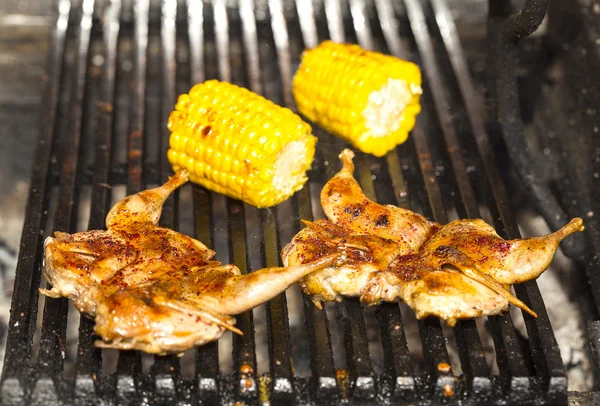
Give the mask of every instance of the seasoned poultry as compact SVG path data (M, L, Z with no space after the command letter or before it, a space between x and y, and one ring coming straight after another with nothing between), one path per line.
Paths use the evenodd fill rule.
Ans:
M241 333L234 326L235 320L231 315L238 314L270 299L310 272L333 265L339 255L323 256L313 263L285 268L266 268L242 276L236 265L225 265L212 259L215 253L199 241L169 229L157 226L164 201L178 187L188 181L188 172L180 171L163 186L127 197L112 208L106 219L107 231L96 230L71 234L59 232L45 240L44 274L52 289L40 289L41 293L54 298L63 296L72 300L79 311L95 319L95 331L103 340L95 342L97 346L121 349L136 349L159 354L181 351L219 338L226 329Z
M335 224L352 232L362 234L367 233L398 242L402 251L397 254L416 252L430 236L439 229L439 224L428 220L420 214L392 205L380 205L368 199L353 176L354 168L353 159L354 153L346 148L340 155L343 165L342 169L331 180L326 183L321 192L321 204L328 219Z
M583 221L577 217L555 233L540 237L507 241L498 236L494 229L482 220L457 220L442 226L408 210L389 205L380 205L367 198L352 175L354 169L351 151L345 150L339 155L344 167L324 187L321 194L321 203L328 218L306 223L307 227L300 231L282 251L283 265L294 266L310 262L343 251L344 261L304 277L300 282L302 289L321 308L321 301L341 300L345 296L358 296L363 303L376 304L382 301L403 300L415 311L418 319L434 315L444 320L452 327L458 319L497 314L508 309L509 302L536 316L534 312L510 293L510 285L535 279L548 267L561 240L572 233L583 230Z

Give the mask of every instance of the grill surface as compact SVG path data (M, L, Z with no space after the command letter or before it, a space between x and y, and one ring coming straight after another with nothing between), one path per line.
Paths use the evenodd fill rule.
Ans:
M409 140L382 159L357 154L357 176L367 195L381 202L410 208L443 223L458 217L485 217L503 237L514 238L520 235L485 127L482 99L471 80L450 12L443 0L367 0L334 1L226 0L153 3L85 0L81 3L60 0L44 93L42 128L35 152L33 173L13 298L1 390L2 404L140 404L205 404L266 401L328 404L346 399L352 404L387 404L391 402L490 404L566 404L567 381L558 349L539 290L533 281L516 287L517 295L540 316L535 319L524 313L528 339L517 333L510 314L489 318L484 324L461 320L454 329L444 329L436 318L415 322L412 316L393 303L378 306L374 315L354 300L329 305L322 312L304 298L304 333L292 340L288 310L289 292L267 303L268 373L259 375L253 311L237 316L237 326L245 335L232 337L232 372L223 372L218 353L223 340L196 349L194 377L183 374L180 357L155 357L149 370L144 370L139 352L119 352L115 371L108 374L103 366L113 354L93 348L93 323L81 317L73 373L65 370L68 349L67 320L79 317L64 299L45 298L40 329L37 325L43 238L55 230L73 232L88 209L90 229L102 228L112 192L124 184L128 195L165 180L169 174L167 117L178 95L204 79L217 78L239 84L293 109L291 82L303 49L327 38L346 41L415 61L424 69L423 111ZM300 228L299 220L323 217L317 197L322 186L338 169L337 155L345 143L314 127L320 142L308 185L289 200L275 208L259 210L192 185L193 207L186 206L178 193L166 203L161 222L163 226L185 229L193 215L195 236L216 249L218 260L235 263L243 272L279 264L279 250ZM303 364L300 340L309 346L310 374L297 375L294 366ZM486 361L481 337L492 336L496 359ZM417 328L423 353L410 349L409 327ZM371 362L375 346L383 351L382 369ZM79 204L91 190L91 208ZM376 323L375 344L367 326ZM450 372L440 364L452 364Z

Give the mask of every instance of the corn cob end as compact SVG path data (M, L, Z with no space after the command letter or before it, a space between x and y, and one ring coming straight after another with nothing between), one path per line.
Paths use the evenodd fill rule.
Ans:
M369 94L367 103L361 113L364 120L365 133L356 141L362 151L378 156L382 156L399 144L403 143L408 138L408 133L414 125L416 115L420 110L419 106L413 104L412 115L406 114L406 110L413 101L413 97L422 93L421 87L413 83L409 84L405 80L389 78L387 82L381 88L374 90Z
M310 168L314 156L316 141L316 136L308 135L300 139L287 143L283 149L277 155L274 165L274 173L272 181L272 189L276 191L277 196L274 200L276 204L280 203L297 191L300 190L308 179L306 173Z

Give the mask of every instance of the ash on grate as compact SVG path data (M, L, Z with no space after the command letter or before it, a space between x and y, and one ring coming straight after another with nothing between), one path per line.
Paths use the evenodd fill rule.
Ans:
M592 389L593 379L591 357L586 329L586 322L579 302L573 292L577 292L577 286L573 286L579 278L574 278L575 269L574 262L565 256L559 247L549 268L536 280L542 294L566 370L568 378L568 391L588 391ZM524 212L519 217L519 224L523 237L529 237L547 234L552 231L542 217L532 212ZM512 311L515 328L526 337L525 326L520 312Z
M24 181L17 181L8 196L4 197L1 205L0 216L0 370L2 369L4 357L6 332L9 312L11 304L12 291L17 264L17 257L23 222L25 208L25 204L29 187L28 183Z

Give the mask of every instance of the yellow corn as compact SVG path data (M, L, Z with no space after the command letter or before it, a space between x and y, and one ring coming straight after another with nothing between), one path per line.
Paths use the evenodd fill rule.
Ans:
M417 65L394 57L364 50L357 45L343 44L326 41L315 48L304 52L301 64L294 78L293 87L294 96L300 113L329 131L343 138L365 153L382 156L399 144L405 141L410 130L414 127L416 115L420 112L421 74Z
M168 127L171 132L168 158L174 170L184 168L190 171L190 180L209 189L244 201L258 207L268 207L282 202L303 186L307 179L306 172L310 167L314 155L316 139L311 133L311 127L295 114L248 90L229 83L211 80L194 86L188 94L182 94L169 118Z

